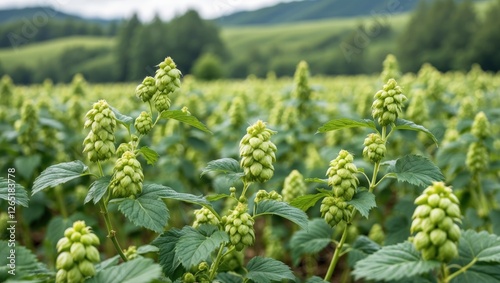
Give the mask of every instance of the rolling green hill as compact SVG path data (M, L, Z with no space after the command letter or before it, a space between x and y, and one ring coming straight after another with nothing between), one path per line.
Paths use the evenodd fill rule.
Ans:
M7 70L15 66L21 65L32 68L36 67L41 61L46 62L56 58L66 49L72 47L83 46L87 48L99 48L106 47L110 48L114 42L113 38L101 37L92 37L81 36L77 37L70 37L57 39L30 45L14 49L15 48L4 48L0 49L0 61Z
M78 20L86 21L96 23L101 23L103 24L112 22L111 20L97 19L88 19L58 11L50 7L28 7L26 8L10 9L0 10L0 24L13 21L18 21L24 19L32 20L35 15L42 15L47 17L51 19L63 20L67 19Z

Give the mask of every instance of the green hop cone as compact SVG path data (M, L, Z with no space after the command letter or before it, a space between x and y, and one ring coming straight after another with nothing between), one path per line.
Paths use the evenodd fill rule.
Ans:
M460 228L453 222L459 222L461 217L458 198L454 195L450 187L446 187L443 182L435 182L425 190L415 201L417 207L414 212L411 228L411 233L416 233L413 239L413 243L417 249L421 252L424 260L437 260L443 262L449 262L458 255L457 245L460 237Z
M172 57L168 57L158 65L159 69L157 69L155 75L156 85L157 89L161 92L167 93L171 93L180 88L181 83L180 82L181 72L176 67L176 63L170 58Z
M349 152L345 150L341 150L336 158L330 162L330 166L326 174L328 177L328 183L332 188L333 192L335 196L344 200L344 201L348 201L352 199L355 193L359 181L355 175L358 170L356 166L353 162L353 156Z
M114 171L112 179L110 184L110 188L112 192L113 197L118 198L128 197L134 195L140 194L142 191L142 186L144 177L141 165L134 154L133 152L127 151L116 162L113 171Z
M488 166L489 158L487 149L483 142L473 142L469 147L467 152L466 161L467 168L474 174L480 172L484 171Z
M306 194L307 190L306 184L305 184L303 175L297 170L293 170L285 179L282 192L283 200L288 203L297 197L302 196Z
M150 101L152 97L156 94L157 91L156 82L154 78L150 76L148 76L144 78L143 82L136 87L136 96L142 100L144 102Z
M472 134L479 139L483 140L491 136L491 127L487 117L486 116L484 112L479 112L475 117L472 126Z
M83 153L87 153L90 161L94 162L108 160L115 152L115 147L114 143L115 139L114 133L116 125L116 119L114 114L105 100L99 100L98 102L94 103L93 108L87 112L84 128L90 128L90 131L83 143L84 147Z
M217 217L208 209L204 207L201 207L203 208L194 211L195 219L193 223L193 227L196 228L204 224L214 225L218 225L219 221Z
M157 94L154 99L155 104L155 108L160 112L161 112L165 111L169 109L171 105L171 100L168 94L164 92L161 92Z
M379 124L382 126L393 124L402 112L403 103L407 100L406 96L402 92L401 88L394 79L389 79L383 87L383 89L378 91L374 96L375 100L372 105L372 115L374 119L378 119Z
M242 96L236 96L233 100L228 112L230 119L230 123L234 128L238 127L243 124L247 117L246 109L245 104L246 106L245 101Z
M243 253L236 251L237 250L232 250L222 258L222 260L221 269L225 271L233 271L243 266Z
M255 234L253 226L254 225L254 221L250 214L247 211L247 204L239 203L229 214L228 216L223 217L223 222L225 226L225 230L229 235L231 244L235 246L236 250L241 251L244 247L253 245L255 240Z
M58 256L56 262L56 267L58 270L56 276L56 283L71 282L75 282L79 283L84 282L86 277L92 276L96 274L94 264L100 261L99 253L95 246L99 245L99 238L92 232L90 227L86 225L84 221L75 221L71 227L66 229L64 233L64 237L59 240L56 246L58 252Z
M336 197L325 197L322 202L320 208L321 215L330 226L334 227L338 224L343 221L347 222L350 221L350 216L351 214L347 203L343 199Z
M192 273L188 272L189 273L185 273L182 278L182 282L185 283L192 283L196 282L196 278Z
M131 260L137 257L138 256L137 251L137 250L136 246L131 246L124 250L124 254L128 260Z
M18 134L17 140L19 145L21 145L24 153L28 155L32 154L35 150L38 134L38 124L39 114L37 108L32 100L25 100L22 105L20 116L20 119L16 121L14 126Z
M275 153L277 149L275 145L270 140L270 138L275 132L267 128L266 127L265 123L260 120L247 128L247 134L241 139L239 147L241 160L239 165L243 168L245 176L244 177L247 182L258 182L262 183L267 181L274 175L274 168L272 163L276 161Z
M367 159L374 163L380 162L385 155L386 151L386 149L385 142L379 134L378 134L373 133L368 135L368 137L364 140L364 144L365 146L363 150L363 156Z
M368 237L375 242L381 245L383 245L383 244L385 240L385 234L381 225L377 223L375 223L372 227L369 232Z
M151 115L147 112L143 111L136 119L134 125L135 129L141 134L145 135L152 129L153 125L153 123Z
M255 198L254 201L257 204L261 202L261 201L268 200L282 201L282 196L274 190L270 192L268 192L264 190L259 190L257 193Z

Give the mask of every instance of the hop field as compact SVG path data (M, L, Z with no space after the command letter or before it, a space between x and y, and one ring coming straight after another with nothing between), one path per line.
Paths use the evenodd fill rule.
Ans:
M2 149L0 187L2 228L0 281L57 282L352 282L359 280L413 282L500 282L500 216L500 75L483 72L478 66L466 73L441 73L427 64L416 74L399 74L395 57L388 57L381 76L311 77L306 61L299 63L294 78L248 78L244 80L198 81L188 75L181 78L173 60L167 57L156 73L139 84L89 84L79 75L68 85L51 85L16 86L7 76L0 80L0 145ZM64 232L76 225L86 232ZM84 234L98 237L85 245ZM96 246L100 255L87 250Z

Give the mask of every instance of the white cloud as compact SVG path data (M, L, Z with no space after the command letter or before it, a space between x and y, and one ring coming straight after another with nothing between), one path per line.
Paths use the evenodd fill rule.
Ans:
M159 14L164 19L170 19L175 16L183 13L191 8L196 9L205 18L212 18L238 11L245 10L250 10L273 5L280 2L288 2L292 0L170 0L166 1L144 0L136 1L138 0L2 0L0 3L0 9L15 7L19 8L30 6L51 6L58 10L87 17L106 18L128 18L136 11L142 20L147 20L152 19L155 14Z

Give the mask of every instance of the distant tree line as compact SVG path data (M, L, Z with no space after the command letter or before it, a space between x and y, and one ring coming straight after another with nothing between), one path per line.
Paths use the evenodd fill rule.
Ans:
M19 47L25 45L58 38L80 35L91 36L114 36L117 31L118 24L115 21L105 25L101 23L97 23L76 19L57 19L53 18L39 23L37 21L23 20L10 22L0 25L0 48L9 47Z
M452 0L435 0L433 1L421 1L418 7L414 12L409 23L399 37L398 48L398 58L401 63L401 67L406 71L417 71L423 63L428 62L441 71L457 70L468 70L473 63L478 63L484 70L495 71L500 70L500 54L499 50L500 44L500 0L495 0L488 8L482 18L475 12L473 1L467 0L460 2Z

